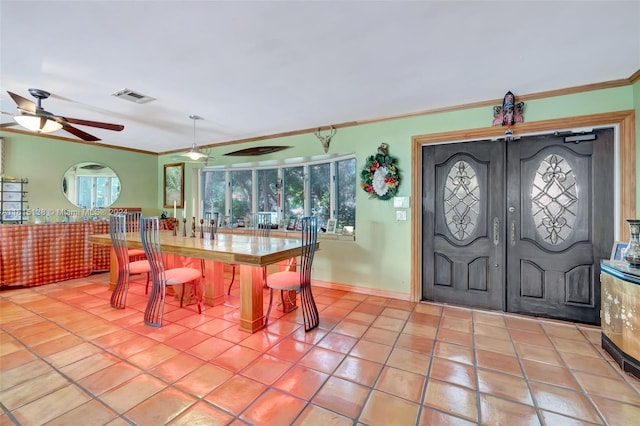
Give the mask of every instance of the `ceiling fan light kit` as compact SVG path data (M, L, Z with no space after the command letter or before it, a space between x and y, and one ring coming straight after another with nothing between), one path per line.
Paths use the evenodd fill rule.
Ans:
M23 127L29 130L40 133L49 133L57 131L63 128L62 124L54 120L45 117L41 117L29 115L18 115L14 116L14 120Z

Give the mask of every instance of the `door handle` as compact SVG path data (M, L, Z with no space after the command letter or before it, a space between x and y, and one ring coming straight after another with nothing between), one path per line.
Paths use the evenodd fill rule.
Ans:
M515 232L516 234L515 227L515 221L513 221L511 222L510 231L510 235L511 245L514 246L515 246L516 243L515 238Z
M508 212L512 213L515 212L515 207L511 206L509 207L508 208Z
M497 246L498 244L499 246L499 219L496 217L494 217L493 224L493 244Z

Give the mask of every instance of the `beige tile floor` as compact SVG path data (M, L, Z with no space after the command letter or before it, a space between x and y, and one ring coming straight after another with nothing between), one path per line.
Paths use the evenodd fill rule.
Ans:
M0 291L0 425L167 425L458 425L640 425L640 381L624 374L600 346L600 330L594 327L430 303L416 303L314 287L321 318L320 328L305 334L298 311L284 316L278 312L266 329L252 335L238 330L239 302L237 287L222 306L206 308L200 316L192 305L181 309L173 299L166 305L164 325L160 330L143 325L145 301L143 282L132 283L125 311L109 308L108 274L25 289Z

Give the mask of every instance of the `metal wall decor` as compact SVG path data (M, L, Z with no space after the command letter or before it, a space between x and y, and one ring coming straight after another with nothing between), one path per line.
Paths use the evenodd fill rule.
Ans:
M523 109L524 111L524 102L515 102L515 95L509 90L505 95L503 99L502 105L493 106L494 118L492 125L495 126L509 126L509 127L518 122L524 122Z
M368 157L361 172L361 188L369 194L370 198L375 198L383 200L387 200L392 198L398 193L398 189L401 179L399 170L396 164L397 160L388 154L388 144L382 143L378 148L377 153Z
M514 139L511 127L516 123L520 122L524 122L524 117L523 113L525 102L515 102L515 95L509 90L505 95L503 99L502 105L497 105L493 107L493 114L494 118L492 122L492 126L506 126L505 137L506 141L511 141Z

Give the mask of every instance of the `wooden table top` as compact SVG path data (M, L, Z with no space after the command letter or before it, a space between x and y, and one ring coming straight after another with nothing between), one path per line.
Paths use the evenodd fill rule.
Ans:
M210 240L205 233L205 238L174 236L172 231L161 231L161 245L163 253L180 255L189 257L254 266L265 266L300 255L302 247L300 239L272 237L263 237L234 234L216 234L215 240ZM89 236L89 242L100 245L112 246L112 242L109 234L95 234ZM143 249L139 233L127 233L127 247L132 248ZM316 243L316 248L319 249L319 243Z

